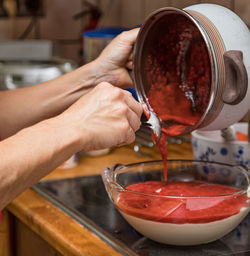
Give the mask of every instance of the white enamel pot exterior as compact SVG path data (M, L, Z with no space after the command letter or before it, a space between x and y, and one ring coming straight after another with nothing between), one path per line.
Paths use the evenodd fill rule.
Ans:
M242 52L244 66L245 66L247 74L247 89L244 98L236 104L230 104L223 102L220 107L220 110L216 117L208 124L200 128L202 130L218 130L229 126L237 122L247 113L250 108L250 88L249 84L250 78L250 35L248 27L245 24L234 12L222 6L211 4L198 4L183 9L190 14L200 22L210 34L210 36L215 38L216 43L220 43L223 48L224 53L230 51L238 51ZM226 84L233 78L225 70L225 56L224 58L224 67L223 62L218 64L218 68L217 72L220 72L217 83L225 89L228 85ZM233 69L232 72L236 72Z
M250 108L250 88L249 84L250 78L250 34L247 26L234 12L224 7L213 4L198 4L187 7L183 10L171 7L162 8L152 13L141 27L134 49L134 66L133 73L136 91L138 98L140 102L147 105L147 97L145 91L145 86L143 78L142 67L143 53L145 56L144 44L150 40L150 36L159 23L158 21L170 14L176 14L185 16L188 19L198 28L208 50L211 67L211 88L210 99L206 110L200 120L194 125L186 129L183 133L187 133L196 130L217 130L225 128L241 120L246 114Z

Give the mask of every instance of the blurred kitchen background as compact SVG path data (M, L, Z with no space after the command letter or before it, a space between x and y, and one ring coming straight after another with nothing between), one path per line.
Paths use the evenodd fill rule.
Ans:
M70 71L79 66L94 59L110 40L124 29L132 28L141 24L152 11L165 6L173 6L179 8L183 8L190 5L200 3L213 3L222 5L231 9L239 15L247 25L250 25L250 1L242 0L213 0L209 1L195 0L0 0L0 90L11 89L28 86L49 80L60 75ZM90 33L96 29L101 29L101 31Z
M87 0L89 1L81 0L0 0L0 40L36 39L40 39L52 40L56 45L57 49L56 54L62 58L70 59L74 61L79 65L82 61L81 40L81 35L84 30L95 26L100 27L110 26L131 28L140 24L144 21L148 14L157 9L166 6L172 6L180 8L197 3L213 3L225 6L233 10L244 20L246 24L250 25L250 1L242 0L213 0L209 1L189 0ZM16 4L14 7L12 2Z

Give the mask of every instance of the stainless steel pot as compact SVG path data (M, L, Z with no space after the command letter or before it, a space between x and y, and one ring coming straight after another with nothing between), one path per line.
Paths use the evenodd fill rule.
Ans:
M29 86L47 81L57 77L71 71L76 68L76 64L71 61L59 58L55 58L49 61L0 61L0 90L6 90L26 87Z

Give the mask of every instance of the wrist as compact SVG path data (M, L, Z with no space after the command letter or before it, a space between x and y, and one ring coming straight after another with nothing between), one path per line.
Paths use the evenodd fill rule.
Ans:
M74 152L72 153L80 152L78 151L88 150L93 141L93 134L89 128L85 124L85 123L81 108L79 111L72 111L69 109L63 113L52 120L53 121L53 125L60 128L58 129L58 133L61 133L62 138L64 138L66 147L72 148ZM56 134L57 132L57 127L55 130ZM48 122L50 121L49 119Z
M110 67L111 63L107 63L104 61L99 57L98 58L86 65L90 65L90 67L94 75L94 82L93 80L94 87L102 82L107 82L113 84L115 84L116 77L114 73L114 69Z
M59 161L64 161L80 150L80 136L76 129L74 125L70 124L70 122L64 118L62 113L61 115L45 120L33 126L24 129L24 132L28 135L32 136L33 138L37 138L39 144L45 146L41 148L44 148L47 152L44 154L48 153L48 156L54 158L58 157Z

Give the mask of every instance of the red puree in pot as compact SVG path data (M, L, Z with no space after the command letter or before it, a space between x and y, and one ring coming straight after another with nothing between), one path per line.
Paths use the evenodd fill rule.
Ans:
M205 198L190 198L188 199L156 197L151 197L129 192L120 193L117 207L122 211L133 216L149 220L168 223L176 223L180 224L189 223L205 223L223 219L238 213L242 207L246 204L247 197L243 195L236 197L215 197L215 195L232 193L239 190L232 187L195 181L189 182L167 182L167 159L166 144L167 136L174 136L179 135L184 132L188 128L194 126L200 120L207 108L210 96L211 74L210 60L205 43L200 33L193 23L185 17L180 15L172 14L166 16L157 24L159 29L151 33L145 43L143 69L145 76L145 89L147 97L149 110L153 110L157 115L162 123L162 136L158 146L162 155L164 166L164 178L165 182L157 181L152 181L134 184L127 186L129 190L158 195L189 196L208 196Z
M144 61L143 68L146 76L147 90L146 94L150 106L163 123L163 130L167 135L174 136L181 134L186 129L196 124L201 118L207 108L210 97L211 73L210 61L206 45L199 31L193 23L185 17L180 15L172 14L165 17L162 23L159 23L160 31L156 38L150 38L151 44L155 47L150 47Z
M189 19L184 16L175 14L171 14L162 18L156 26L152 33L146 41L145 46L145 55L142 66L145 74L145 88L149 110L153 110L156 113L162 124L162 132L164 135L158 145L162 155L164 163L164 172L165 182L167 179L166 158L166 150L165 143L168 136L175 136L184 133L186 129L191 127L198 123L206 110L210 99L211 73L210 61L208 51L205 43L198 29Z
M123 212L136 217L153 221L168 223L182 224L187 223L206 223L223 219L238 213L242 207L246 207L247 197L246 195L241 195L233 197L215 197L219 194L229 194L239 191L236 188L227 186L196 181L182 182L170 182L151 181L147 182L139 183L127 186L127 189L134 191L150 194L158 195L179 196L208 196L204 198L170 198L147 196L139 194L127 192L120 193L117 207Z

